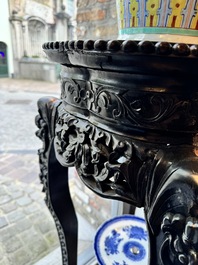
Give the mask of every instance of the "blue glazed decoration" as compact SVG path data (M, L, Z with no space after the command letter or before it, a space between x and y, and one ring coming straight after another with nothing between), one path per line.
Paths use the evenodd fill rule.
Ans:
M135 238L141 240L141 239L146 240L147 240L148 234L146 233L148 232L143 229L143 228L135 226L130 226L123 228L123 231L126 232L129 238Z
M128 265L132 264L146 265L148 258L148 234L146 228L146 224L144 219L131 215L122 215L109 220L102 225L98 230L95 237L94 247L97 259L100 265Z
M145 249L140 243L133 241L131 242L127 242L124 246L123 251L127 257L133 261L138 261L143 260L146 254L146 250ZM130 250L133 250L134 248L134 252ZM138 249L138 253L137 251Z
M120 236L119 232L118 234L114 229L112 232L112 235L107 237L105 240L105 250L107 254L108 255L113 254L117 254L119 253L118 248L119 243L123 240Z

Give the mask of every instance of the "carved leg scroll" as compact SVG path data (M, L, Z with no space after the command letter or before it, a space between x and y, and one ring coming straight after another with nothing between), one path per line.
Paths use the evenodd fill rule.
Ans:
M195 154L193 156L193 148L180 148L179 154L174 153L175 158L171 155L167 155L167 159L163 159L163 164L170 165L162 176L158 175L160 171L156 168L154 178L154 182L158 180L157 185L156 183L151 187L150 194L154 194L151 200L151 204L146 206L146 214L148 221L148 225L150 232L150 237L151 259L150 264L163 265L198 265L198 183L198 160ZM163 170L161 166L162 172L163 174Z
M60 101L55 98L46 97L39 100L38 103L39 114L36 118L36 123L39 129L37 132L37 136L43 141L43 148L39 149L39 160L41 173L40 174L40 179L43 185L43 190L46 195L45 201L55 222L60 242L62 254L62 259L63 265L77 265L77 220L75 212L70 195L69 191L68 182L68 169L60 165L55 156L54 147L54 126L56 119L56 109Z

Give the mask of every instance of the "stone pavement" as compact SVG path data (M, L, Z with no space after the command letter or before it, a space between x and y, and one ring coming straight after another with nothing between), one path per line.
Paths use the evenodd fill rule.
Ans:
M38 179L39 170L37 153L37 149L41 147L41 142L35 135L36 127L34 124L34 118L37 113L36 101L42 96L49 94L58 95L59 85L45 82L40 82L28 80L19 80L2 78L0 81L0 103L1 107L0 122L0 265L32 265L50 252L55 250L59 245L57 234L52 218L44 202L44 194L41 193L42 187ZM61 264L59 257L59 264L56 259L56 265Z
M55 83L51 83L43 81L39 81L24 79L18 79L4 78L0 78L0 88L1 90L5 90L11 92L16 92L21 91L32 92L52 94L57 93L57 94L60 92L59 87L59 82Z
M40 191L41 188L35 179L36 175L33 170L32 158L34 159L33 155L24 155L22 160L18 155L9 154L11 155L1 155L0 164L4 164L7 168L10 167L10 171L6 169L7 173L3 173L5 168L1 167L0 188L0 265L6 265L10 264L17 265L25 265L32 264L53 250L58 247L58 240L53 221L43 201L43 197ZM26 162L31 167L31 171L28 172ZM18 179L17 172L19 170L19 177Z
M39 169L37 151L41 147L42 143L35 135L36 127L34 121L37 110L36 102L40 97L48 95L59 97L60 89L60 85L39 81L10 79L6 78L0 78L0 104L1 108L0 117L0 265L60 265L61 261L59 243L55 227L54 222L44 202L44 194L41 193L42 187L38 179ZM90 245L95 230L91 227L82 216L78 216L82 230L79 226L80 231L79 236L80 241L79 248L80 253L85 248Z

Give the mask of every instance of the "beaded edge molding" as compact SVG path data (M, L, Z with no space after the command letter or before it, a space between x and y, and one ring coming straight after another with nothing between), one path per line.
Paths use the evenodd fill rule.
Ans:
M194 45L181 43L159 42L145 41L123 40L95 40L97 41L89 40L70 40L72 41L51 42L47 42L42 45L43 50L59 51L60 52L69 51L73 51L106 52L115 52L132 53L164 55L190 56L198 57L198 45L192 44Z

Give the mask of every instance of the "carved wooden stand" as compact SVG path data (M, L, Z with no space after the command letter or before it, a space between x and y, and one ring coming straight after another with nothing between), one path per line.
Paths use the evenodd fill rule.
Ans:
M80 177L86 186L101 196L130 203L137 207L144 207L150 239L150 265L193 265L198 264L198 126L198 89L197 80L198 58L198 46L182 44L145 42L127 41L76 41L48 43L43 45L43 49L50 59L62 65L61 80L61 99L47 98L42 99L38 102L39 114L36 119L37 124L40 129L37 133L44 143L44 147L39 151L41 171L41 180L44 186L47 204L56 222L61 244L63 256L63 264L76 265L77 225L75 214L69 194L67 179L67 167L75 166Z

